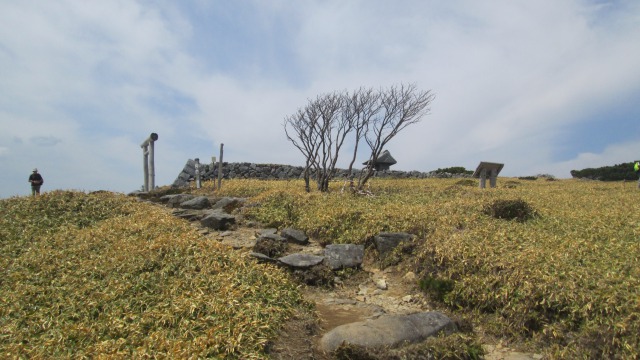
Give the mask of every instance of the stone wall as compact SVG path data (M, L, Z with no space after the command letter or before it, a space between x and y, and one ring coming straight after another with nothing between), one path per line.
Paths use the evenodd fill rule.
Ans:
M224 162L222 175L224 179L247 179L282 180L302 178L304 167L298 166L272 164L238 163L230 163ZM376 172L375 176L381 178L446 178L457 177L461 178L470 177L469 175L411 171L407 172L403 171L386 170ZM180 187L185 186L195 179L195 161L189 159L180 173L171 186ZM217 168L213 170L211 164L200 164L201 181L217 179ZM335 178L345 178L347 175L347 170L338 168Z

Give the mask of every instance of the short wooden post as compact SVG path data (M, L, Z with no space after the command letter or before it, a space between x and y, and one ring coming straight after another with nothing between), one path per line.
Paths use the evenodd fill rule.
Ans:
M143 152L143 158L144 180L143 191L147 191L155 189L155 177L154 154L154 142L158 140L158 135L155 133L151 133L149 137L141 145Z
M213 156L211 158L211 171L212 175L211 175L213 186L213 190L217 189L216 188L216 181L215 177L214 172L216 165L216 158L217 157Z
M224 144L222 143L221 142L220 149L220 156L218 164L218 189L221 189L222 174L223 168L222 170L223 156L223 148Z

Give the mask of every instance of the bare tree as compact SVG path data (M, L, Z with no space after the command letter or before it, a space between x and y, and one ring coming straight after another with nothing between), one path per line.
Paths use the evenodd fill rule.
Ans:
M430 91L421 91L417 89L415 84L403 85L395 86L388 89L380 91L380 107L374 116L367 123L367 128L365 132L365 140L371 149L371 153L367 165L360 174L358 181L357 189L362 190L367 182L375 172L375 165L386 144L402 130L408 126L417 123L421 121L423 116L427 115L430 110L430 104L436 96Z
M319 115L312 106L304 109L299 109L295 114L285 118L285 132L287 137L300 152L305 156L306 160L303 176L305 183L305 188L308 193L310 190L310 176L309 172L311 168L316 166L316 162L320 140L320 134L317 130Z
M348 168L348 178L351 178L353 174L353 166L356 161L359 143L365 133L365 131L372 118L380 110L379 94L374 93L373 89L366 89L360 88L349 97L345 105L346 118L349 118L352 124L353 130L355 132L352 158Z
M314 174L318 190L325 192L329 190L329 181L335 174L340 151L349 135L353 133L353 152L347 175L351 178L360 140L364 137L371 150L371 154L366 168L360 172L357 190L361 190L374 173L374 166L384 147L397 133L409 125L419 122L429 111L429 105L435 96L429 91L418 91L415 85L402 85L378 91L361 88L351 94L347 92L335 92L319 96L313 100L309 100L307 106L298 110L295 114L285 117L284 127L287 138L306 157L304 175L306 191L310 191L310 175Z
M335 92L319 96L314 100L310 100L305 109L299 109L297 113L285 118L284 126L287 137L303 154L306 159L304 175L306 190L310 192L310 171L314 174L319 191L328 191L329 181L334 175L340 151L348 134L352 131L353 122L345 111L346 93Z

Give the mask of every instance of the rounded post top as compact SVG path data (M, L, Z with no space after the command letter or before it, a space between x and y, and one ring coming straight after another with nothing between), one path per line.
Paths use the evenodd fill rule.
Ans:
M158 139L158 134L156 133L151 133L150 135L150 139L154 140L152 141L157 141Z

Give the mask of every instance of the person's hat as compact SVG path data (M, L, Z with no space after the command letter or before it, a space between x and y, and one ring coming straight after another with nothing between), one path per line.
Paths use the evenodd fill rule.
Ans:
M34 167L33 172L37 172L38 171L36 167L35 169Z

